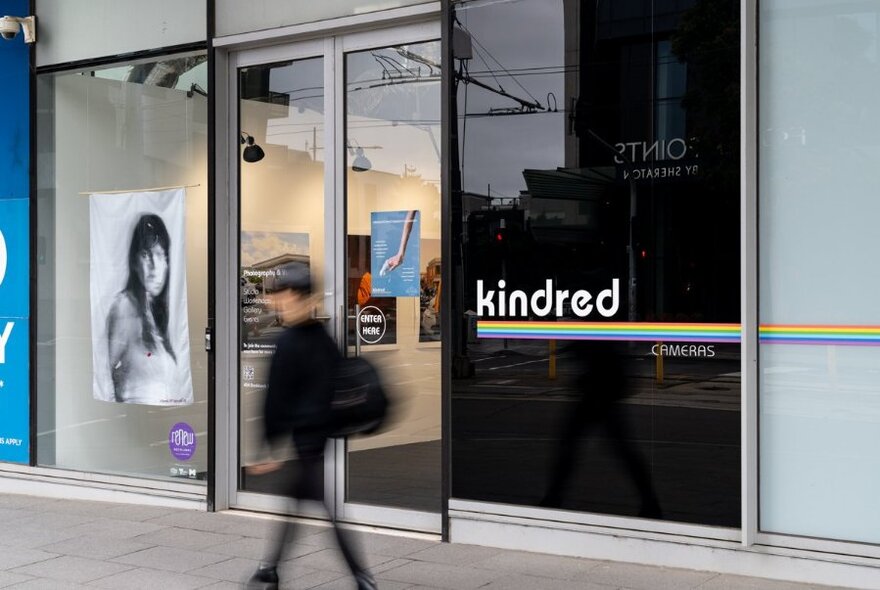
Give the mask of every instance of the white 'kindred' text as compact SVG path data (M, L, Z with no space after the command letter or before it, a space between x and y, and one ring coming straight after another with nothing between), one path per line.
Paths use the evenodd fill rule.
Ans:
M590 301L594 299L590 291L582 290L573 291L553 289L553 280L547 278L545 288L528 295L524 291L516 290L509 293L505 291L506 283L503 279L497 282L498 290L484 290L483 280L477 280L477 316L482 317L527 317L531 315L544 318L555 311L555 316L563 317L567 300L572 311L578 317L587 317L595 308L601 316L608 318L613 317L619 309L619 279L614 278L610 288L601 291L595 298L595 305Z

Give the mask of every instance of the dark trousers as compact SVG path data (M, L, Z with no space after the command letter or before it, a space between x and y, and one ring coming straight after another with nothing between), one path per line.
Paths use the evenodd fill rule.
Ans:
M296 467L287 487L287 495L296 500L310 500L323 503L328 514L332 514L331 508L324 500L322 492L322 484L323 446L319 450L300 449ZM350 533L339 527L335 518L330 518L340 551L346 563L353 574L364 571L358 558L355 543ZM267 565L276 566L281 559L287 543L292 542L295 537L296 529L296 523L288 520L279 525L268 553Z

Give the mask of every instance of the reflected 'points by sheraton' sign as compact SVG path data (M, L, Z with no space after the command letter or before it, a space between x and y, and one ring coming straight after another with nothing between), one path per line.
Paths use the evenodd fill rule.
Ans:
M619 171L624 180L648 180L669 179L699 176L699 166L696 162L699 156L694 147L692 141L688 141L683 138L675 138L667 140L619 142L614 146L620 155L614 157L614 162L619 165L630 164Z

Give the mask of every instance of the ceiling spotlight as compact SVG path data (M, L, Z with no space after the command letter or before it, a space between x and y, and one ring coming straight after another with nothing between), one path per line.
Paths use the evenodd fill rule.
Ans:
M355 150L355 156L352 162L352 170L356 172L364 172L370 170L372 166L372 164L368 158L364 155L364 148L358 146Z
M244 161L251 163L257 162L261 160L265 157L265 153L261 147L255 143L253 136L241 130L240 135L240 145L246 145L243 151L243 157Z
M363 146L354 140L354 145L350 142L345 143L349 156L353 158L351 162L351 167L354 172L362 172L369 171L372 167L372 162L365 156L364 149L382 149L382 146L374 145Z

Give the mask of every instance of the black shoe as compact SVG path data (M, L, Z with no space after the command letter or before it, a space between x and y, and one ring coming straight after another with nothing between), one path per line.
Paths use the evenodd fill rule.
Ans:
M272 566L260 566L247 583L247 590L278 590L279 586L279 580L276 567Z
M378 590L377 584L374 578L368 572L364 571L355 574L355 580L357 583L357 590Z

